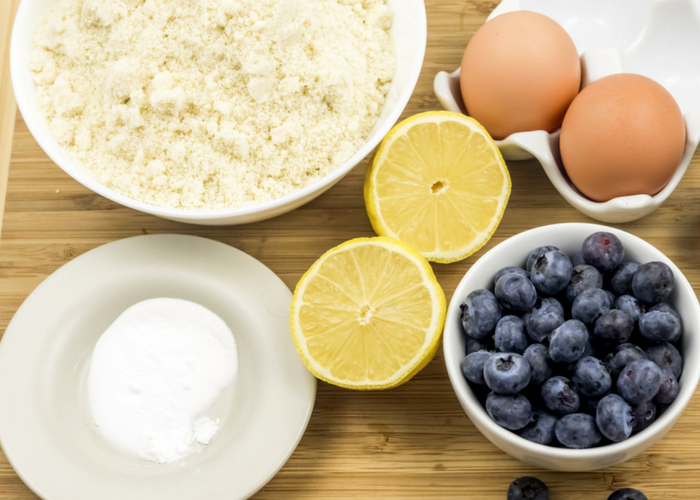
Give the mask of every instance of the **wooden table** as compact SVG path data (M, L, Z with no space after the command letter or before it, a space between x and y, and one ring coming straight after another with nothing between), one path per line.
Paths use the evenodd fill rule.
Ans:
M696 397L672 431L648 452L620 466L593 473L554 473L530 467L509 457L484 438L465 416L450 386L441 351L432 363L410 383L386 393L358 393L319 383L316 406L304 439L283 470L253 498L257 500L284 499L463 499L504 500L508 483L521 475L537 475L550 485L554 500L605 500L616 487L633 486L644 490L651 500L700 498L700 400ZM166 233L192 234L216 239L241 249L266 264L292 289L305 270L327 249L350 238L373 235L363 204L362 187L365 162L328 193L290 214L268 221L240 227L212 228L183 225L129 210L90 192L62 172L40 149L18 115L13 134L0 253L0 332L4 330L17 308L32 290L53 271L88 250L117 239L143 234ZM461 277L485 250L519 232L551 222L591 221L573 209L558 195L536 162L510 163L513 186L512 197L500 227L485 249L461 263L433 266L449 300ZM674 260L697 289L700 284L700 155L696 157L685 178L668 202L653 214L637 222L619 226L651 242ZM486 0L427 0L429 29L427 55L421 79L403 116L440 108L432 92L432 79L438 70L457 68L467 41L498 2ZM35 498L16 475L0 452L0 500L25 500ZM14 106L2 108L10 96L5 65L0 80L0 154L9 143ZM6 36L13 0L0 0L0 56L6 53Z

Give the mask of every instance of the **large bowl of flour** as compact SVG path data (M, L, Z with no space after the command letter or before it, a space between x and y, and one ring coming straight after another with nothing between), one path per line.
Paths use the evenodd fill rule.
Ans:
M207 225L243 224L275 217L307 203L333 186L369 155L402 114L420 75L425 51L427 30L424 0L373 0L365 3L346 0L209 0L193 3L180 0L23 0L16 15L11 44L11 75L17 103L30 132L49 157L71 177L98 194L130 208L180 222Z

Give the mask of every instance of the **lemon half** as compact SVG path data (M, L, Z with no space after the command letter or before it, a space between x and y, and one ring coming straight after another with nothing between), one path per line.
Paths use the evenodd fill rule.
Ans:
M448 263L464 259L480 249L493 235L504 213L511 190L511 182L508 170L498 148L486 130L474 119L461 114L449 112L428 112L413 116L394 127L381 143L368 170L365 182L365 202L371 223L377 234L398 239L411 245L430 261Z
M402 242L384 237L353 239L326 252L303 276L296 287L291 306L291 330L295 344L304 363L316 377L332 384L357 390L387 389L404 383L426 366L436 353L445 321L446 303L444 294L429 264L424 257Z

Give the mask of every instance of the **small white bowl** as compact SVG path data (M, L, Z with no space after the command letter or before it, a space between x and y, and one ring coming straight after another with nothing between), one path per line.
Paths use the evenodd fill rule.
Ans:
M553 2L546 0L505 0L489 15L489 20L504 13L520 10L535 11L551 17L565 28L571 36L581 57L583 76L582 87L609 74L626 72L644 75L663 85L676 99L684 115L686 126L686 144L685 153L673 177L661 191L652 196L642 195L619 197L603 203L593 201L581 194L566 176L559 153L559 130L551 134L542 130L517 133L496 142L505 159L515 161L537 158L552 184L569 203L582 213L594 219L611 223L629 222L648 215L665 202L680 182L688 167L700 140L700 65L688 63L694 61L696 48L700 42L700 10L694 0L621 0L614 2L603 0L589 0L585 3ZM434 79L434 91L444 109L467 114L460 91L460 69L451 73L439 72Z
M494 444L513 457L536 466L559 471L587 471L608 467L630 459L644 451L667 433L687 406L700 379L700 304L689 282L673 262L653 246L632 234L611 227L580 223L566 223L546 226L526 231L508 239L490 250L471 267L458 286L449 305L443 343L445 360L450 380L461 405L476 427ZM675 287L668 301L681 315L683 326L682 350L684 366L680 381L680 393L676 401L648 428L623 442L585 450L576 450L552 447L533 443L496 424L485 411L461 373L460 364L466 353L465 339L460 320L460 306L471 291L484 288L491 289L494 274L504 266L523 266L529 251L543 245L555 245L571 256L579 252L584 239L596 231L607 231L617 235L624 245L627 259L641 262L660 261L668 264L674 273Z
M22 0L16 16L11 39L10 58L11 73L14 92L21 114L31 133L47 155L70 176L94 192L127 207L175 221L205 225L228 225L249 223L267 219L286 213L316 198L336 184L366 157L372 151L400 117L413 92L421 71L426 47L427 28L424 0L387 0L394 13L393 36L397 58L396 73L381 115L375 127L360 149L348 160L327 176L300 190L271 201L246 207L205 211L175 209L148 204L128 197L100 183L78 163L54 140L36 103L33 76L28 66L35 29L55 0Z

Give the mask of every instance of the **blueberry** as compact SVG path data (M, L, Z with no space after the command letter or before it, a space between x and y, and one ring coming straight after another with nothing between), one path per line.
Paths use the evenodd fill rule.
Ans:
M509 315L501 318L496 327L494 339L496 348L502 352L523 354L528 345L528 338L525 332L525 325L522 319Z
M537 343L529 346L525 351L523 355L531 367L531 372L530 385L539 385L552 376L552 369L551 360L549 356L548 348L542 344Z
M555 295L566 289L570 281L572 274L572 266L569 257L561 251L549 251L536 260L530 269L531 280L538 292L544 295Z
M481 289L471 292L466 299L462 307L462 323L465 333L475 339L482 339L492 332L501 317L501 310L495 296L489 291Z
M608 296L602 289L596 288L587 288L580 292L574 301L572 305L571 313L573 318L578 320L587 325L593 325L598 318L611 309L612 305Z
M469 336L466 336L466 354L470 354L474 352L483 351L493 351L494 347L492 344L492 338L488 337L478 340L473 338Z
M533 410L531 405L527 398L521 394L511 395L502 395L494 393L490 393L487 398L485 404L486 410L490 417L499 425L510 430L517 430L521 429L530 423L532 419Z
M601 399L597 407L596 418L596 422L599 430L605 437L614 442L620 442L626 440L632 434L634 419L632 408L621 396L614 394L610 394Z
M614 273L610 281L610 288L615 294L620 296L632 293L632 288L631 286L633 277L641 265L636 262L627 262L620 265Z
M657 407L655 403L651 401L648 401L633 407L634 424L633 429L633 433L638 433L645 429L655 421L657 416Z
M623 295L618 297L614 305L615 308L624 311L631 317L635 324L637 324L640 318L645 312L645 308L633 295Z
M678 382L675 376L668 370L662 370L661 383L658 391L655 397L656 402L662 405L669 405L675 401L678 395L680 390Z
M638 360L630 363L623 369L617 381L617 388L620 395L630 403L636 405L652 399L657 393L661 384L661 379L662 373L660 368L653 362L649 360Z
M681 324L679 319L672 312L654 311L650 311L641 316L639 323L639 330L642 336L649 341L656 344L665 342L674 343L680 339L681 333Z
M530 366L523 356L513 353L495 353L486 362L484 366L484 374L485 382L492 391L499 394L516 394L526 387L530 383L531 371Z
M620 489L611 494L608 500L648 500L644 494L638 490L630 488L623 488L625 489Z
M518 312L523 312L527 311L533 307L537 300L537 293L535 288L531 281L522 275L514 273L509 273L501 277L496 284L495 289L495 295L499 302L507 309Z
M649 308L648 312L655 311L659 311L669 313L675 316L680 322L680 316L678 312L671 306L667 303L661 302Z
M570 363L576 361L582 357L589 337L587 328L584 324L577 320L570 320L565 322L551 333L550 337L549 354L551 359L556 363Z
M598 319L595 323L594 331L594 335L603 342L607 344L621 344L627 342L633 333L634 327L634 321L626 312L616 309L612 309L602 315Z
M550 500L550 495L547 486L539 479L532 477L522 477L517 479L509 486L507 494L507 500Z
M653 346L646 350L646 354L650 360L657 364L662 369L668 369L678 379L680 378L683 366L683 360L678 350L672 345L668 343L664 343L664 344Z
M561 376L556 376L549 379L542 384L541 395L543 400L548 409L563 415L574 413L580 408L580 398L575 388L569 379Z
M575 266L572 270L572 276L569 284L566 290L566 297L569 302L573 303L575 299L584 289L591 288L602 288L603 282L603 278L600 272L594 267L590 265L584 264Z
M519 274L529 279L530 277L530 273L524 269L514 266L507 266L498 271L494 276L493 280L494 286L501 277L506 274L513 273Z
M591 356L582 358L576 363L572 380L582 394L587 397L598 398L608 393L612 385L612 382L610 374L603 363L598 359Z
M559 442L568 448L579 449L589 448L599 443L602 438L601 434L597 428L594 418L589 415L581 413L574 413L563 417L558 421L555 427L555 434Z
M571 260L573 266L575 267L580 265L584 265L585 263L582 252L580 252L574 256Z
M484 377L484 366L486 362L493 354L486 351L478 351L467 355L461 363L461 370L464 377L469 381L473 383L482 385L486 384Z
M582 250L583 258L586 263L595 267L603 272L611 271L619 266L624 259L625 252L622 244L618 237L611 233L607 232L596 232L587 237L583 243Z
M532 422L518 432L520 436L532 442L545 445L550 444L554 439L554 429L558 418L545 410L536 409L533 411Z
M650 262L640 266L638 270L635 274L632 281L632 290L635 297L644 304L656 304L664 301L671 293L674 287L674 278L672 270L665 263L659 262Z
M538 299L534 307L527 313L523 317L528 335L537 342L541 342L550 335L552 331L564 323L564 309L560 302L553 298L546 298L544 299Z
M604 362L612 377L612 378L617 379L622 370L631 362L642 359L647 359L647 354L639 346L629 343L618 345L613 352L609 354L604 358Z
M537 260L546 253L550 251L558 251L560 248L553 246L549 246L543 246L539 247L534 250L529 254L527 259L525 268L529 271Z

